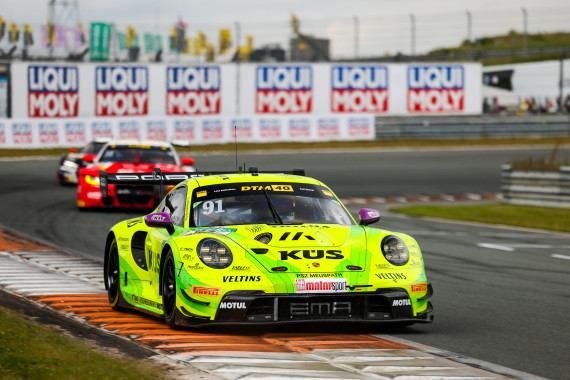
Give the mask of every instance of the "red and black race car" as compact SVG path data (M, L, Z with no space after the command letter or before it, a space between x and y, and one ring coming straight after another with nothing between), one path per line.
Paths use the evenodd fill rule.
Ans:
M147 173L152 172L154 168L160 168L162 172L194 172L194 159L189 157L179 158L172 144L167 142L147 140L114 140L106 144L96 157L84 157L83 160L92 159L92 161L78 171L77 204L79 209L88 208L106 207L129 208L154 208L158 203L161 190L159 186L153 185L144 186L114 185L109 186L107 195L103 197L100 190L99 170L104 170L109 173Z
M57 178L58 183L62 185L73 184L78 184L78 173L81 167L85 166L85 162L92 161L94 158L110 139L96 139L90 142L77 152L75 148L70 149L70 151L61 157L58 165ZM87 157L87 161L83 160Z

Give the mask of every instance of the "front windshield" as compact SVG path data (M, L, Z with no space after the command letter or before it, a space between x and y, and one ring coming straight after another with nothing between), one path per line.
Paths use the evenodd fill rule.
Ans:
M241 183L235 184L209 186L196 189L193 196L192 211L194 225L198 227L255 224L299 224L308 223L354 225L353 220L328 189L320 186L304 184L261 184Z
M80 151L81 154L97 154L100 150L105 144L104 142L91 142L82 148Z
M119 146L111 145L106 148L101 157L100 162L118 162L141 163L166 164L176 164L173 152L169 148L165 147L135 146Z

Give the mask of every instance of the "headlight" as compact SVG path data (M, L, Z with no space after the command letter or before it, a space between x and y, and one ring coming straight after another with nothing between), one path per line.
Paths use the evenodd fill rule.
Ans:
M202 262L209 267L216 269L224 269L231 265L233 258L231 251L225 244L218 240L211 238L205 238L197 245L197 253Z
M89 184L95 186L99 186L100 182L100 180L98 176L85 175L85 181Z
M73 169L77 169L78 168L78 164L75 162L69 160L65 160L63 164L63 166L69 168Z
M381 243L381 249L384 256L392 265L400 266L404 265L408 262L409 258L409 253L407 248L404 242L399 238L392 235L384 237Z

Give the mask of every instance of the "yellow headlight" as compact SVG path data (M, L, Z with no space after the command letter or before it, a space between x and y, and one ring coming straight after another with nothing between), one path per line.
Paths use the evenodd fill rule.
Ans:
M98 176L96 176L86 175L85 178L86 183L90 185L97 186L99 186L100 182L100 180Z

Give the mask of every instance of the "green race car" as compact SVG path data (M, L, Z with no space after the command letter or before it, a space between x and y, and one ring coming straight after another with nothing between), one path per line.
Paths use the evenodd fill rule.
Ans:
M105 243L104 273L109 302L114 309L131 308L164 318L169 326L192 326L209 323L271 323L303 321L350 321L395 322L401 325L432 322L431 285L427 282L422 255L417 243L411 236L368 226L380 220L380 212L362 208L358 224L330 189L320 181L305 176L303 171L262 173L251 167L246 173L161 173L159 168L153 173L100 173L102 193L106 193L108 184L141 185L176 185L151 214L121 222L111 228Z

